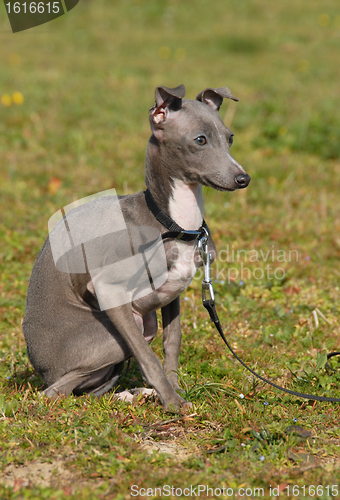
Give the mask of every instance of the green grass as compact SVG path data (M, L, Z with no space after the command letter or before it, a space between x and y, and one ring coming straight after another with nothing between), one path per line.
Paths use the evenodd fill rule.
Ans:
M175 86L184 82L189 99L205 88L227 85L240 103L224 102L220 113L236 135L232 153L253 179L247 190L230 194L205 189L206 214L219 254L213 273L219 314L227 336L241 358L260 373L293 390L339 396L340 375L324 369L325 352L340 350L339 303L340 212L339 79L340 12L337 0L272 2L244 0L236 2L129 0L83 1L67 15L30 31L12 35L1 4L0 96L20 91L25 99L22 105L0 106L0 319L0 500L20 498L78 499L131 498L131 485L153 489L167 484L181 489L206 485L215 488L252 489L254 498L270 498L270 488L290 488L291 498L333 498L329 486L338 484L340 465L339 405L307 402L283 394L256 382L227 352L201 305L199 276L182 297L183 344L180 359L180 382L193 406L188 415L178 416L165 412L158 400L137 400L133 405L117 402L110 393L99 399L89 396L48 400L38 394L44 382L31 369L21 329L27 286L34 260L47 234L47 220L59 208L87 195L115 187L119 193L130 193L144 188L144 151L150 133L147 113L156 85ZM120 383L123 388L141 384L142 379L134 362ZM162 358L161 334L153 342L154 351ZM4 483L4 478L16 476L15 484ZM322 484L316 495L307 487ZM148 443L155 451L150 455L142 445ZM28 483L28 469L34 474Z

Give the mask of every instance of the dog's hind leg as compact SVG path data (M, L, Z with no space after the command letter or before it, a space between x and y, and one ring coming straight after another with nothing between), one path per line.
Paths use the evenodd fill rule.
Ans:
M123 369L124 361L115 365L111 365L107 367L98 370L92 373L82 374L77 370L67 373L42 392L49 397L55 397L60 394L67 395L72 392L76 395L80 395L86 393L92 393L98 396L100 396L111 389L117 381Z
M115 365L111 365L95 372L88 378L74 389L73 392L76 395L80 395L84 393L90 393L95 395L99 397L110 390L118 380L122 372L124 365L124 361Z
M124 365L124 361L119 363L110 365L97 370L88 372L78 369L72 371L65 374L43 391L48 397L55 397L60 394L68 395L72 392L76 395L80 395L86 393L92 393L99 397L110 390L118 380ZM142 318L134 314L135 321L143 334L147 342L151 342L157 331L157 318L155 312L151 312Z
M48 397L56 397L59 395L69 395L73 390L79 384L83 378L78 370L77 371L73 371L66 374L59 379L54 383L42 392Z

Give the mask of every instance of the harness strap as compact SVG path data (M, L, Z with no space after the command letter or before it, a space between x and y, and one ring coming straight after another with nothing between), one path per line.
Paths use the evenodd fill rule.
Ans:
M162 239L177 239L181 241L187 242L191 242L199 239L206 234L205 230L209 232L206 222L205 223L204 219L202 224L198 230L185 230L180 226L166 213L160 209L153 197L150 191L147 189L145 192L145 198L147 205L149 209L157 220L169 231L162 234Z

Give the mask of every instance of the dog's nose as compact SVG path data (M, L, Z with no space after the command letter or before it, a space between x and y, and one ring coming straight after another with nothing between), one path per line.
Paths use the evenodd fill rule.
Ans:
M238 187L239 188L243 188L247 187L251 179L249 175L245 173L244 174L240 174L235 177L235 181Z

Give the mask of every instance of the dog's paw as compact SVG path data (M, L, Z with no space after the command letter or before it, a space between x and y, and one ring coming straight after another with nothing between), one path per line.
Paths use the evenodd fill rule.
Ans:
M148 397L155 396L157 395L156 391L152 388L134 388L129 391L134 395L138 395L142 394L144 396Z
M193 407L193 404L190 402L182 398L180 398L181 412L181 413L185 414L191 412Z
M177 394L177 396L176 400L172 400L164 405L166 410L172 413L180 414L187 413L187 411L190 411L192 407L192 403L186 400Z
M132 389L123 391L115 394L117 398L117 399L132 403L136 398L138 396L141 394L145 397L149 397L156 396L156 393L154 389L150 388L134 388Z
M133 397L133 395L130 391L126 390L123 391L118 393L115 393L115 397L119 400L132 403L134 395Z
M181 399L181 403L180 403L182 408L192 408L193 404L190 402L182 398Z

